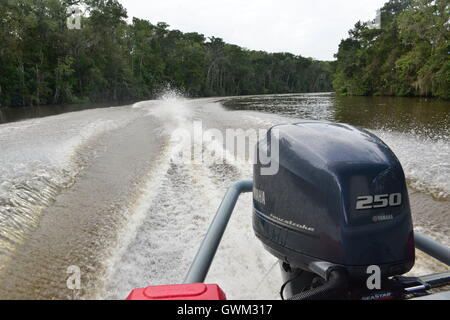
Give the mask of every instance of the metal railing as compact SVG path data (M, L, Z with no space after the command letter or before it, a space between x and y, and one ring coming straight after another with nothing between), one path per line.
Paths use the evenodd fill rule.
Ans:
M415 244L416 248L449 266L450 266L450 248L447 247L421 234L416 231L414 235L415 239Z
M204 239L190 268L185 278L184 283L200 283L204 282L229 221L238 199L241 194L251 192L253 188L253 182L250 180L242 180L234 183L228 190ZM416 248L444 263L450 266L450 249L435 241L430 239L419 233L415 232L415 242Z
M251 192L253 187L253 182L250 180L243 180L234 183L228 190L219 208L213 221L210 226L208 231L192 264L184 281L184 283L199 283L204 282L210 267L212 263L216 252L238 199L241 194Z

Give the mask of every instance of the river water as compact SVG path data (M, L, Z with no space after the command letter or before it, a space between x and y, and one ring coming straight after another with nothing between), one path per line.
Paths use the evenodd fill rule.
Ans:
M186 99L174 93L168 93L158 100L141 102L132 105L79 111L0 124L0 299L124 299L132 288L181 282L228 186L235 180L252 177L252 166L247 157L258 137L249 137L248 150L240 154L215 141L198 145L173 139L173 132L195 132L195 125L201 124L203 131L214 130L225 134L227 128L245 136L245 131L267 129L276 124L291 123L305 119L345 122L366 128L380 137L392 148L402 162L408 181L415 229L445 244L450 246L450 103L433 100L390 98L337 97L332 94L309 94L193 99ZM277 299L281 281L276 260L266 252L253 234L251 223L251 195L245 195L239 201L206 282L220 283L231 299ZM415 275L449 270L442 264L419 253L416 265L411 273ZM186 153L196 149L202 152L203 161L175 161L180 153ZM67 285L75 266L81 273L80 290L70 290ZM22 115L13 116L9 110L8 119L21 119Z

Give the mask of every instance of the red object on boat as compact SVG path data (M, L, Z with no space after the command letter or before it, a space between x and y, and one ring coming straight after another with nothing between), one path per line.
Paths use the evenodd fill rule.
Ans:
M134 289L126 299L127 300L226 300L226 295L218 285L209 285L201 283L195 284L184 284L174 285L152 286L142 289Z

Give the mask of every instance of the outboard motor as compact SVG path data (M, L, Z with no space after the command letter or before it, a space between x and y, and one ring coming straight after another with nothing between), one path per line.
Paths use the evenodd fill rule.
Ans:
M383 281L389 277L406 273L413 267L415 258L414 237L408 194L403 169L398 159L386 144L373 134L346 124L315 122L306 122L293 125L282 125L272 128L257 146L258 161L254 168L254 206L253 223L254 231L267 250L282 261L282 272L286 282L282 289L293 299L334 299L349 291L348 286L364 289L372 267L378 268ZM270 155L271 164L261 161L261 155ZM267 170L268 166L275 166L278 170Z

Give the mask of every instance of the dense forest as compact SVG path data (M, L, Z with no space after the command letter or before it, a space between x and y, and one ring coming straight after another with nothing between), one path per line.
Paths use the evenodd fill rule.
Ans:
M450 45L449 41L450 33L449 12L450 8L448 0L391 0L384 5L381 11L381 28L377 29L369 28L367 23L358 22L349 33L350 37L341 42L334 66L334 77L333 84L336 91L341 94L354 95L385 95L408 96L431 96L450 99Z
M154 97L160 89L169 85L191 96L211 96L332 91L345 95L372 95L431 96L450 99L450 82L449 5L447 0L389 0L381 10L381 28L372 28L366 23L358 22L349 33L349 38L341 41L335 63L323 62L287 53L270 53L248 50L214 37L209 38L197 33L183 33L162 22L154 24L145 20L134 18L129 23L126 10L118 0L0 0L0 107L147 99ZM67 27L68 9L74 4L83 10L80 30L72 30Z
M34 105L128 100L151 98L162 87L170 85L191 96L212 96L302 92L331 91L330 64L287 53L270 53L247 50L238 46L225 43L222 39L213 37L207 39L200 33L185 33L171 29L164 23L153 24L148 21L135 18L129 24L126 9L116 0L0 0L0 106L27 106ZM75 4L84 10L80 29L68 29L66 20L70 15L67 8Z

